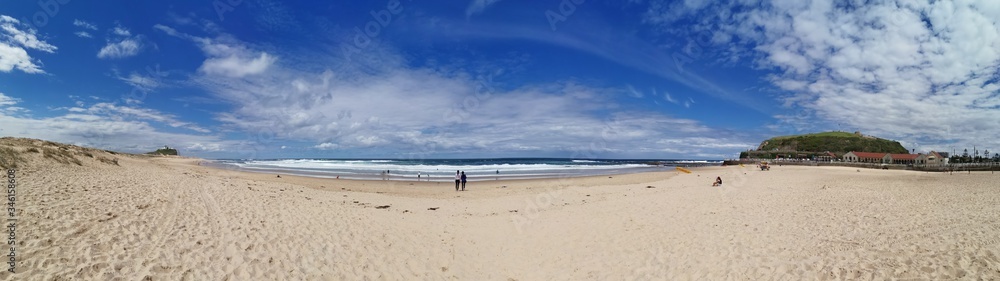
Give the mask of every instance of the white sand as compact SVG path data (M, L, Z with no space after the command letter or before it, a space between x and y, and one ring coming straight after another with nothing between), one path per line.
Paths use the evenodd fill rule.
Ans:
M589 178L470 183L468 192L455 192L451 184L313 179L226 171L197 166L194 158L140 158L98 154L119 159L120 167L81 157L82 165L62 164L26 151L29 163L19 171L18 203L20 218L17 274L0 273L3 280L99 279L265 280L286 279L333 280L786 280L929 279L1000 280L1000 173L944 174L847 168L776 167L766 173L749 167L720 167L697 169L694 174L667 172ZM717 175L726 181L721 188L709 186Z

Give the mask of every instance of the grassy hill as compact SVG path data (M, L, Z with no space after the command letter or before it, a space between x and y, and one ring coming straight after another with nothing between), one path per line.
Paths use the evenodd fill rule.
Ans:
M87 163L95 162L118 166L118 156L128 156L112 151L89 148L35 139L7 137L1 137L0 142L0 168L7 169L21 168L32 163L43 165L61 164L82 166Z
M758 147L757 151L762 153L779 151L784 152L824 152L829 151L839 155L851 151L870 152L893 153L908 153L908 150L902 146L899 142L854 133L842 132L823 132L811 134L774 137L765 141Z
M165 148L157 149L156 151L147 153L145 154L156 155L179 155L177 150L173 148L170 148L166 147Z

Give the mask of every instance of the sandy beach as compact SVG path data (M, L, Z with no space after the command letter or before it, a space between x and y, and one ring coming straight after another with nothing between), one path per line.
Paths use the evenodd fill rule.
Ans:
M690 174L673 171L583 178L472 182L465 192L456 192L450 183L390 181L357 181L257 174L199 166L196 158L131 156L69 146L65 149L41 142L6 140L0 146L11 147L23 160L17 170L16 273L0 272L3 280L576 280L1000 280L1000 174L980 172L954 174L830 167L775 166L769 171L737 166L697 168ZM50 156L44 148L66 151L66 156ZM726 182L719 188L710 185L717 175Z

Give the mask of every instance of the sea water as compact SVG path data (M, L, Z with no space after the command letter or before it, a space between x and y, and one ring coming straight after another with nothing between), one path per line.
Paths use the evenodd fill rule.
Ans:
M273 159L257 160L235 159L213 160L203 164L217 167L255 172L331 178L375 180L386 178L390 180L414 180L453 181L456 171L464 171L469 181L513 179L554 178L621 174L673 170L675 166L697 166L720 165L722 161L688 160L658 160L566 159L544 158L504 158L500 159L426 159L412 160L390 159ZM382 177L387 170L388 176Z

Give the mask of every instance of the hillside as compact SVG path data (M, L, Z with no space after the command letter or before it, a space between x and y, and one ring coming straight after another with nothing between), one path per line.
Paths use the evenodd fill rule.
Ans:
M154 155L179 155L177 150L173 148L165 147L164 148L158 149L156 151L147 153L145 154Z
M2 137L0 141L0 168L9 169L23 168L27 163L38 163L44 165L54 164L83 166L87 163L97 163L118 166L119 157L129 155L110 151L34 139L7 137Z
M761 152L782 151L813 152L824 152L828 151L838 154L842 154L851 151L893 153L908 153L908 150L902 146L899 142L868 136L861 135L860 133L836 132L824 132L812 134L774 137L770 139L763 141L757 150Z

